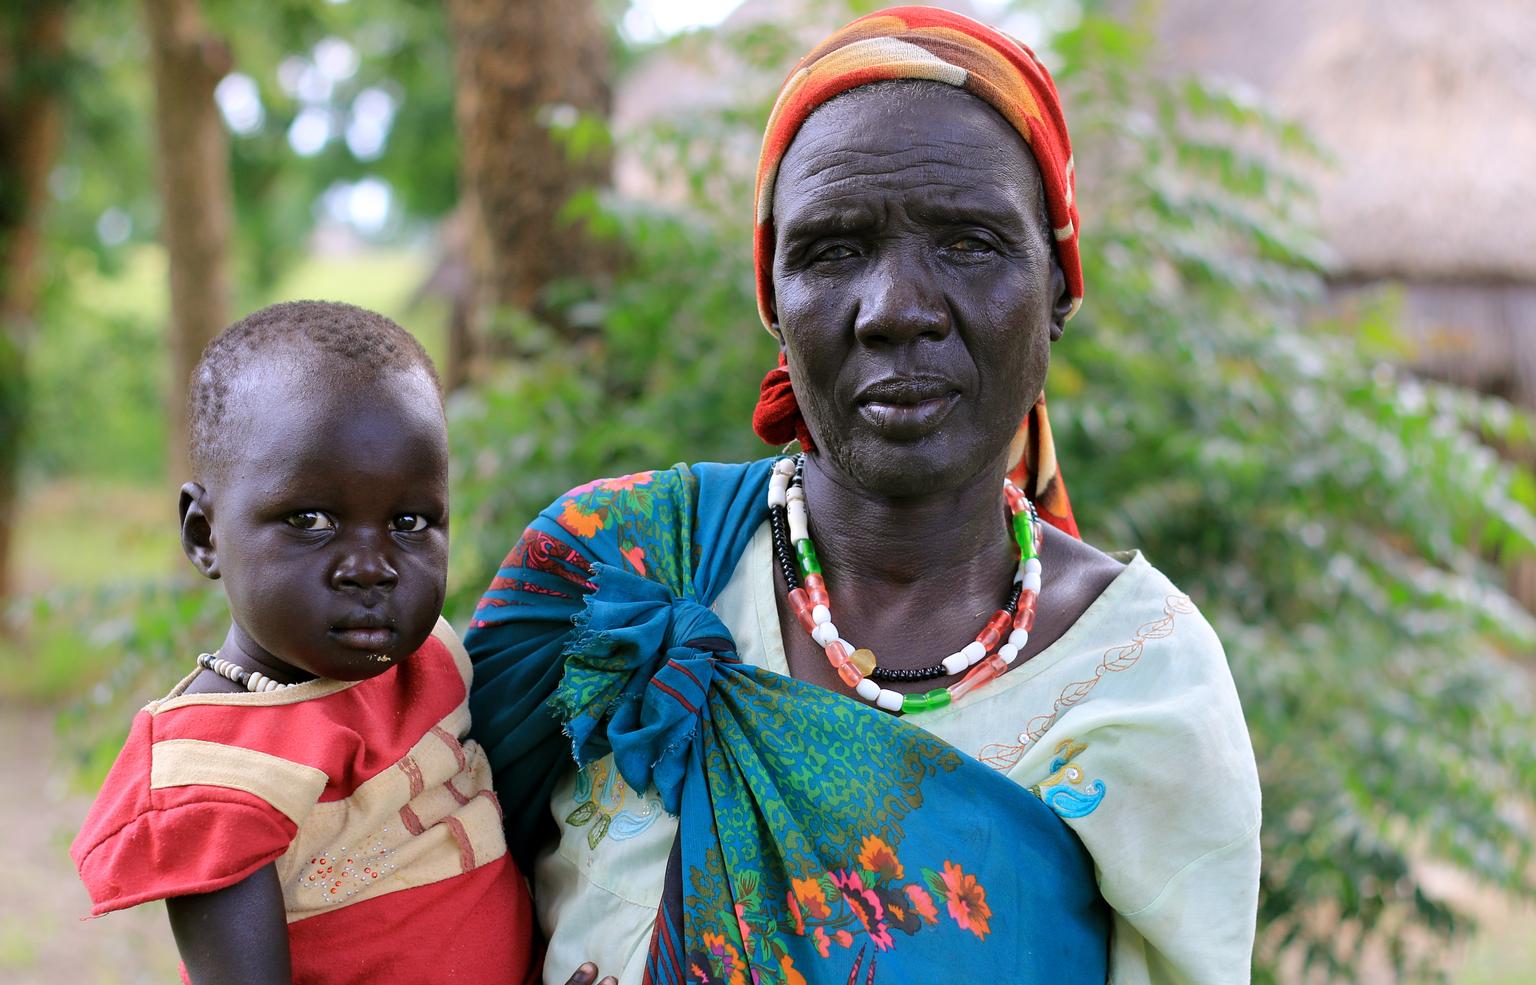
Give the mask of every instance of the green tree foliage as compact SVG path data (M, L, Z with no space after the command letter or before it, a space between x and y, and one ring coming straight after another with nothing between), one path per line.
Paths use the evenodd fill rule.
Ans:
M1507 659L1536 642L1531 617L1506 594L1500 565L1536 551L1532 477L1498 460L1485 439L1529 440L1528 423L1499 402L1406 378L1371 352L1372 325L1305 323L1306 301L1317 288L1315 252L1296 218L1304 186L1271 162L1277 151L1307 152L1303 135L1252 106L1192 81L1157 83L1140 70L1141 39L1124 27L1091 17L1056 42L1080 131L1078 159L1118 162L1088 194L1087 307L1062 352L1057 433L1071 488L1095 537L1110 544L1140 546L1198 600L1223 637L1244 698L1266 795L1259 981L1273 980L1275 953L1292 946L1316 972L1351 981L1363 948L1379 948L1401 972L1429 972L1439 943L1465 925L1460 913L1425 893L1418 873L1433 858L1517 893L1531 892L1529 805L1536 777L1528 675Z
M337 4L290 0L261 4L209 0L203 5L212 30L232 47L235 87L246 86L257 97L231 125L231 171L236 211L233 279L241 312L268 300L277 282L307 255L310 237L329 200L359 181L381 180L393 196L390 219L375 235L400 241L449 212L458 198L451 53L440 9L408 0ZM162 312L143 286L165 282L158 254L144 248L158 237L159 213L152 159L147 51L136 3L81 0L72 9L70 52L62 86L67 100L65 147L51 179L47 253L40 322L49 328L34 341L29 393L34 424L25 461L31 470L49 475L91 473L152 481L163 471L165 427ZM295 122L304 113L328 135L321 145L301 155L289 138ZM372 135L353 129L361 117L377 129Z
M1529 442L1530 423L1503 403L1405 377L1380 358L1390 324L1316 321L1321 252L1305 227L1306 187L1286 161L1315 154L1301 131L1237 97L1194 80L1161 80L1144 66L1148 33L1090 12L1043 44L1067 98L1082 181L1087 304L1056 349L1049 390L1060 456L1087 539L1107 548L1138 547L1195 598L1223 636L1244 700L1265 787L1264 868L1256 981L1275 981L1288 960L1320 978L1352 982L1363 954L1374 952L1405 976L1433 976L1442 944L1469 926L1467 917L1423 889L1422 865L1437 860L1519 895L1532 893L1529 807L1536 788L1536 734L1526 674L1509 661L1536 643L1534 622L1504 591L1504 566L1536 553L1533 476L1499 460L1487 444ZM750 284L750 180L764 103L668 119L623 140L678 202L674 206L583 198L570 211L619 240L632 263L611 287L579 301L602 327L600 341L578 355L553 349L458 403L452 415L458 477L455 598L460 618L523 523L565 487L593 477L689 459L741 459L768 451L749 435L750 406L775 350L756 322ZM792 47L776 27L717 35L749 68L757 55L782 74Z
M1467 917L1423 888L1423 865L1440 861L1519 895L1532 896L1530 808L1536 785L1536 725L1527 675L1511 664L1536 644L1536 625L1502 588L1508 565L1536 556L1536 480L1488 450L1533 444L1531 421L1501 402L1410 378L1389 367L1390 311L1348 324L1316 320L1321 252L1305 226L1306 188L1287 161L1315 153L1300 130L1215 87L1155 76L1144 65L1148 33L1089 11L1036 45L1057 72L1073 122L1083 211L1087 304L1055 349L1050 388L1057 444L1086 538L1104 548L1138 547L1194 597L1225 641L1248 716L1265 788L1265 854L1256 981L1272 982L1293 961L1317 978L1352 981L1363 951L1375 951L1409 977L1433 974L1438 946L1469 928ZM768 452L749 432L750 408L776 350L756 319L750 263L752 166L769 99L803 42L772 23L696 34L670 43L673 54L726 53L745 100L667 116L617 138L619 151L648 172L658 193L636 202L593 191L571 202L566 214L611 238L627 262L609 282L556 289L568 320L595 329L574 351L530 319L510 325L519 359L450 404L455 490L451 615L459 625L528 518L566 488L587 479L687 460L740 460ZM70 625L95 626L84 645L125 657L80 721L114 723L112 733L76 732L111 749L132 702L161 691L215 635L222 608L205 589L162 588L48 600L40 624L60 648ZM446 210L452 195L446 55L419 37L429 15L406 3L396 25L441 60L404 64L410 42L380 57L378 82L403 94L384 167L420 215ZM283 53L309 50L336 27L315 17L363 17L360 3L325 9L288 0L261 9L292 29L259 60L267 129L236 141L237 195L252 208L283 194L300 203L362 164L319 154L315 174L299 176L279 141L299 109L270 87ZM566 131L572 153L608 137L588 119ZM248 8L209 1L210 17L227 31ZM290 250L302 216L268 233L276 250ZM99 192L85 175L80 200Z

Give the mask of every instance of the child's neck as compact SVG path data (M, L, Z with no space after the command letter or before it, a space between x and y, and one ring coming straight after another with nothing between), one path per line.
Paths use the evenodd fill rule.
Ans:
M281 684L297 683L313 679L313 675L280 660L263 649L236 623L232 623L225 640L215 655L229 661L248 671L258 672Z

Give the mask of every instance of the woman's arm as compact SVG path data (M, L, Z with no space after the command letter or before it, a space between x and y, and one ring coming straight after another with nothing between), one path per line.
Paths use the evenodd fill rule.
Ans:
M274 864L269 864L240 882L210 893L167 898L166 904L177 945L192 985L293 985L289 943L282 893Z

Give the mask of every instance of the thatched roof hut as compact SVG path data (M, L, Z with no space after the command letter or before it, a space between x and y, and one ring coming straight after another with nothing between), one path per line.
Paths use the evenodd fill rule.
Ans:
M1251 85L1283 114L1301 120L1335 159L1316 176L1321 226L1338 259L1333 275L1342 296L1354 296L1363 285L1401 283L1406 327L1422 344L1422 368L1536 404L1536 4L1528 0L1287 0L1164 0L1159 28L1162 55L1171 71L1191 70Z

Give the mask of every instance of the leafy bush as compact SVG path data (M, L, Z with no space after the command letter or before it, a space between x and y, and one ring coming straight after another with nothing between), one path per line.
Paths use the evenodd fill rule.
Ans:
M1197 80L1160 80L1145 69L1146 34L1091 11L1045 43L1069 107L1082 183L1087 304L1056 349L1050 389L1059 451L1087 539L1105 547L1137 546L1196 599L1223 637L1246 707L1265 789L1264 868L1255 980L1276 981L1286 960L1323 979L1351 980L1364 952L1376 950L1404 976L1433 976L1440 944L1469 927L1468 917L1424 891L1421 865L1437 859L1514 893L1532 894L1530 802L1536 787L1536 738L1528 676L1508 658L1532 650L1536 625L1503 588L1504 567L1536 553L1536 482L1492 453L1486 443L1528 444L1531 422L1501 402L1407 378L1381 361L1390 324L1317 321L1322 253L1305 225L1306 187L1286 161L1315 153L1301 130ZM767 110L758 103L668 120L624 141L681 200L674 207L583 198L572 213L617 237L631 261L612 286L584 299L603 329L599 341L576 353L553 347L455 405L457 612L461 617L524 522L561 490L584 479L688 459L739 459L763 453L747 427L757 382L774 352L754 320L750 270L750 154ZM761 26L717 36L743 59L789 48Z
M88 790L98 786L121 746L134 711L146 701L163 695L193 668L196 655L218 645L229 625L223 594L202 579L185 578L155 583L134 583L89 591L73 590L47 594L26 602L27 660L54 680L31 681L33 695L46 694L50 685L84 694L61 714L59 726L66 751L75 760L77 784ZM111 654L110 662L99 659L102 653Z

